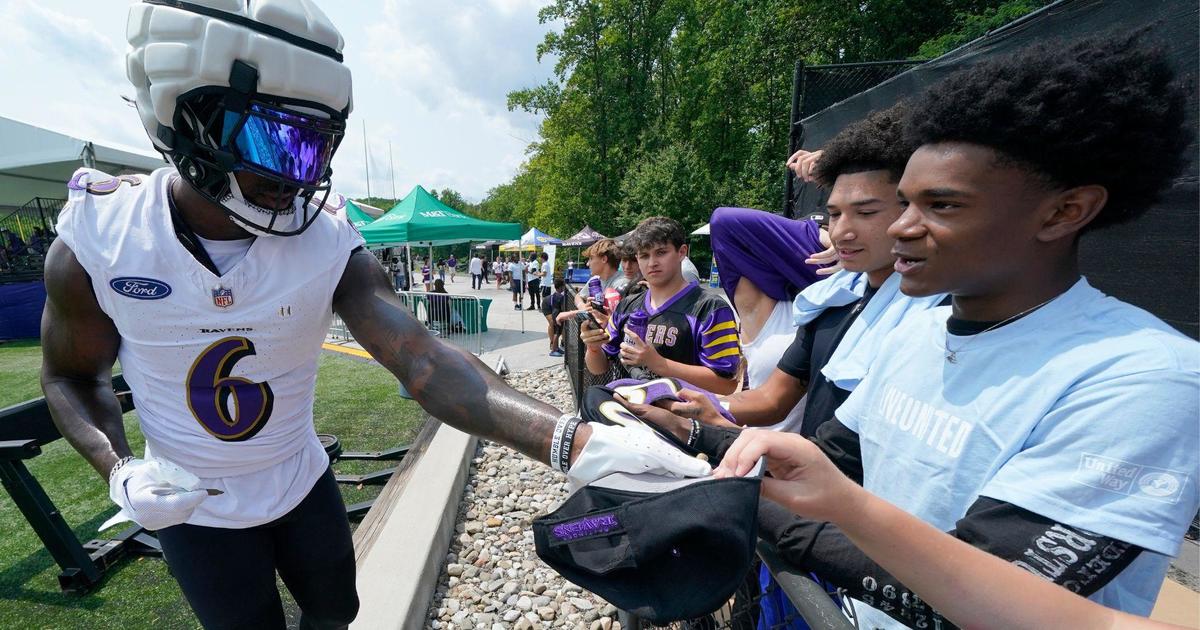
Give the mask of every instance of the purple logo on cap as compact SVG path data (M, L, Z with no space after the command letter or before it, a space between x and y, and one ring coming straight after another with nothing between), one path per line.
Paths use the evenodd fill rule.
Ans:
M568 541L605 533L621 528L621 524L613 513L589 516L556 525L552 530L553 535L560 541Z

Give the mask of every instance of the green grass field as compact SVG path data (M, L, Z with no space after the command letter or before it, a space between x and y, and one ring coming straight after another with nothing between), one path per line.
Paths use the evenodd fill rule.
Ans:
M45 628L52 629L151 628L158 630L200 627L161 559L139 558L122 561L93 592L80 596L60 593L57 580L59 569L8 495L0 491L0 609L0 629ZM418 432L422 412L414 402L398 398L395 377L376 364L327 353L321 359L316 392L315 421L318 432L337 434L346 450L377 450L408 443ZM108 499L105 484L63 439L44 447L42 455L26 463L83 543L99 535L96 527L118 510ZM38 378L42 358L37 341L0 344L0 408L41 395ZM126 431L135 453L140 452L143 444L135 413L125 414ZM360 473L385 467L387 463L349 462L336 465L337 473ZM347 504L378 495L379 488L342 488ZM123 524L103 533L111 536L122 530ZM295 623L295 611L289 600L289 615Z

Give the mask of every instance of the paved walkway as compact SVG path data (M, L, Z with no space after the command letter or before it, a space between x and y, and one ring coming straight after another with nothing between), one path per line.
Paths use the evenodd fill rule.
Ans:
M548 357L547 323L540 310L513 310L511 294L506 285L498 291L494 281L480 290L470 289L470 275L460 275L453 284L447 277L446 288L449 293L455 295L469 295L492 300L487 319L488 332L482 334L482 350L481 359L490 366L495 366L498 359L502 357L509 370L514 372L540 369L563 364L562 357ZM342 348L349 354L363 357L361 346L354 342L338 342L331 340L325 345L326 349L337 351ZM473 339L465 346L473 352L477 349ZM522 296L522 306L528 306L528 293Z

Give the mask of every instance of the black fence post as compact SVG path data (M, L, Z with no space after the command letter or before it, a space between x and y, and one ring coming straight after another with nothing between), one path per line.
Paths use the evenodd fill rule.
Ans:
M789 121L788 158L801 147L803 135L803 127L799 119L804 87L804 62L800 60L795 63L791 107ZM785 185L783 215L787 218L795 218L794 182L796 178L790 168L785 167Z

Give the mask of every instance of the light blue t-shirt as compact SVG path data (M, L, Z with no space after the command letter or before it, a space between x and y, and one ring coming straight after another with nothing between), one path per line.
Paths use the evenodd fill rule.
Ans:
M1082 279L1064 294L1020 320L974 336L946 336L950 306L913 313L886 337L869 374L836 412L837 419L860 435L865 488L943 530L950 530L981 495L1008 502L1069 526L1130 543L1146 550L1091 599L1104 605L1138 615L1149 615L1169 563L1198 506L1197 477L1200 473L1200 346L1147 312L1103 294ZM1034 543L1017 564L1044 577L1062 572L1071 553L1051 537ZM862 610L866 627L900 627L877 610ZM957 364L947 361L946 343L957 352Z

